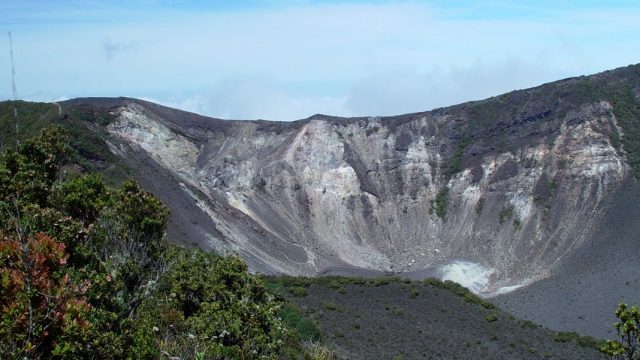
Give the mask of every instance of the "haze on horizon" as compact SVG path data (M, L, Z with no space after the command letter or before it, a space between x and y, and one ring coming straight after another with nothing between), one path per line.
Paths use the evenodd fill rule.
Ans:
M127 96L141 98L178 108L220 118L293 120L320 113L342 116L390 115L419 111L487 97L568 77L589 74L640 62L640 5L635 1L505 1L330 1L257 1L101 0L83 1L5 0L0 5L4 50L0 54L0 101L12 98L7 31L13 34L19 99L49 101L88 96Z

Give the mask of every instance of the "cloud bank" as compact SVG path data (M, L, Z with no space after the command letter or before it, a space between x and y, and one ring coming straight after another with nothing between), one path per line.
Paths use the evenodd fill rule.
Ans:
M150 98L165 104L220 118L293 120L319 113L345 116L388 115L420 111L486 97L570 76L582 75L640 62L640 7L626 4L595 8L575 6L554 7L554 2L539 2L537 8L496 3L492 9L463 4L459 6L429 2L287 2L274 6L246 6L233 8L168 6L163 2L87 2L63 1L52 7L49 2L27 1L20 3L9 1L0 11L11 15L1 21L2 27L13 31L17 66L18 91L22 98L43 100L43 94L49 94L51 100L64 97L93 96L126 96ZM1 82L7 85L0 98L10 98L8 53L0 56Z

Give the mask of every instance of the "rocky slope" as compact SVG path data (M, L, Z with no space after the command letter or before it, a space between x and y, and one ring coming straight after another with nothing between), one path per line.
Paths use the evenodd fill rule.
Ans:
M640 231L640 183L629 178L614 195L608 199L610 203L605 214L599 220L598 230L577 249L565 258L560 265L549 277L517 290L491 299L494 303L518 317L535 321L556 330L578 332L601 338L617 338L616 329L611 325L618 321L615 316L617 305L621 302L636 304L640 303L640 264L638 260L640 253L640 242L637 237Z
M133 99L76 99L60 103L63 113L81 112L107 115L111 119L106 127L108 147L136 170L136 176L167 203L174 213L173 239L218 251L234 251L246 258L253 270L267 273L312 274L359 269L426 274L457 280L479 292L490 294L507 291L545 277L599 228L596 220L607 210L608 199L635 170L636 111L640 114L640 66L636 65L588 77L569 79L476 102L425 112L392 117L342 118L320 115L290 123L262 121L228 121L208 118Z

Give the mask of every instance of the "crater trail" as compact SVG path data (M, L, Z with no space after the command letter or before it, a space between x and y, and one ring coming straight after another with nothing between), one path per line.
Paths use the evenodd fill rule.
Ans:
M608 198L632 173L625 141L626 126L617 115L621 104L615 91L628 88L637 102L640 76L638 65L592 76L569 79L476 102L426 112L390 117L342 118L320 115L289 123L261 121L226 121L193 114L134 99L76 99L60 103L64 111L87 110L109 113L113 118L108 127L110 149L136 169L136 176L170 206L175 217L170 232L172 239L221 252L234 251L245 257L254 271L303 275L323 274L335 268L413 274L442 265L441 276L468 283L475 292L490 294L507 291L550 275L569 255L597 230L597 219L608 208Z

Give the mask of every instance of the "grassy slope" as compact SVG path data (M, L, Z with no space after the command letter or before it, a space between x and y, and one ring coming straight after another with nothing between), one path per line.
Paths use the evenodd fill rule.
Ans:
M350 359L456 359L480 358L503 359L600 359L596 340L571 333L556 333L528 321L521 321L494 307L491 303L477 297L455 283L430 280L421 283L391 278L382 278L370 280L346 278L266 278L267 285L319 324L324 341L341 356Z
M29 138L39 134L41 128L51 123L55 120L59 118L57 105L46 103L32 103L20 101L5 101L0 103L0 142L5 146L11 146L15 143L16 137L16 130L14 112L14 106L18 111L18 115L19 125L18 129L19 133L19 139Z
M16 133L14 111L14 105L18 111L18 140L38 135L41 129L46 126L60 126L66 129L70 135L70 144L73 150L70 161L80 170L87 172L100 172L110 183L117 183L128 177L128 170L121 160L110 152L104 140L107 134L104 128L111 120L107 114L93 114L81 111L73 111L61 114L57 105L50 103L37 103L21 101L6 101L0 103L0 145L5 146L14 146L16 139Z

